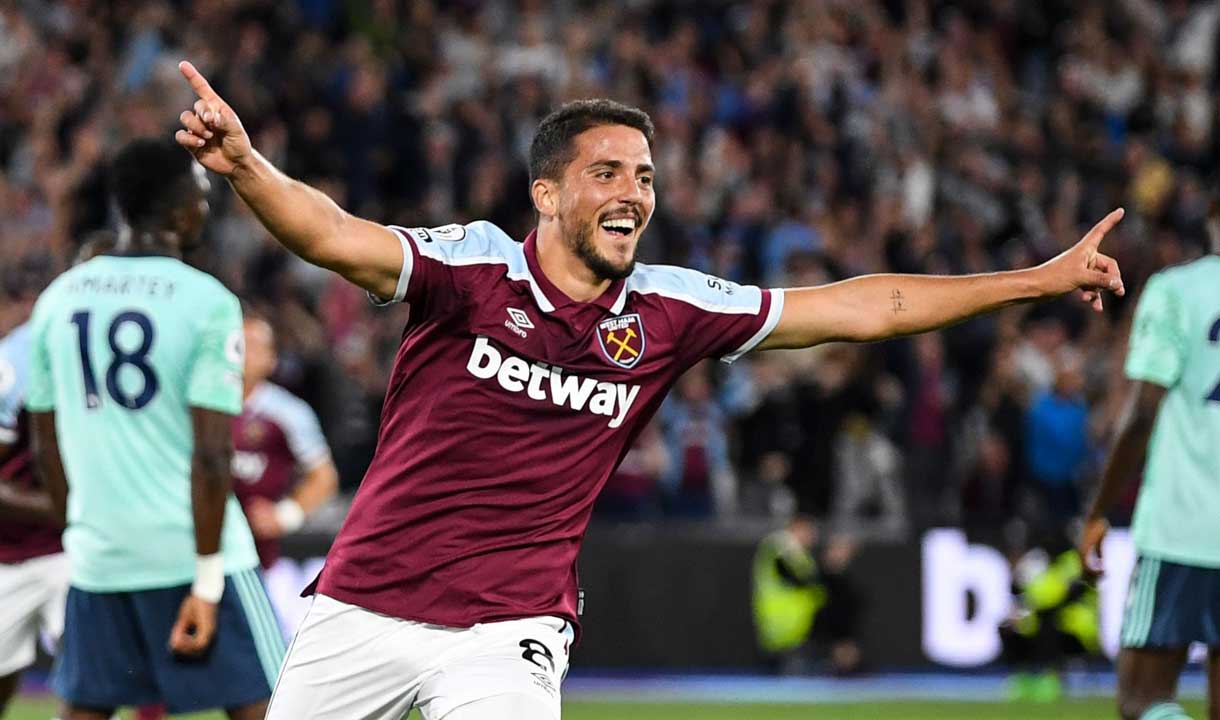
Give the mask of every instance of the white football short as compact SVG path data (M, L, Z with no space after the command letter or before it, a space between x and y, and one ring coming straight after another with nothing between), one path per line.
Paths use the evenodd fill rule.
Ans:
M11 564L0 563L0 663L0 677L7 676L32 664L36 656L36 645L41 631L57 642L63 632L66 596L69 583L69 567L67 557L62 552Z
M400 720L413 708L418 708L426 720L558 720L560 716L560 685L568 667L568 652L574 628L564 619L548 616L479 624L469 628L453 628L390 617L317 594L293 641L284 662L266 716L267 720Z

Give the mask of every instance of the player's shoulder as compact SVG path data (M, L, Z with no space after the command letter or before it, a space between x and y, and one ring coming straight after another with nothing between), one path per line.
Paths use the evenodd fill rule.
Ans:
M1147 283L1148 287L1156 286L1162 288L1171 289L1191 284L1204 278L1209 286L1214 285L1217 271L1220 271L1220 256L1209 254L1192 260L1168 266L1151 275Z
M184 291L193 293L200 297L212 299L216 303L239 306L239 301L237 297L221 280L206 272L181 261L175 261L168 265L168 272L174 280L181 283Z
M689 268L669 265L652 265L639 263L626 281L626 292L635 294L656 296L664 301L681 302L709 312L729 313L756 312L761 308L762 292L757 286L746 286Z
M488 221L480 220L465 224L452 224L431 228L391 226L395 231L404 233L410 237L422 255L452 265L507 264L511 267L526 266L523 245L515 240L495 224Z
M19 357L24 356L31 340L31 325L27 322L17 326L8 333L0 338L0 356Z
M18 326L0 339L0 400L6 396L21 384L28 364L30 340L31 336L29 323L25 323Z
M252 394L248 401L251 410L258 414L272 419L281 424L290 423L303 417L308 418L314 415L312 407L302 399L281 386L265 380Z

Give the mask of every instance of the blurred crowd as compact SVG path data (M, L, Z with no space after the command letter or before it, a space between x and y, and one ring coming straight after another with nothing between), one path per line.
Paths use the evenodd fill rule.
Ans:
M869 346L835 345L701 365L686 375L612 480L598 512L608 517L780 515L799 509L838 526L894 535L939 523L993 528L1013 517L1050 524L1076 515L1094 480L1125 392L1121 369L1132 302L1149 273L1200 254L1217 147L1217 3L1182 0L961 0L664 1L430 0L0 0L0 317L0 334L21 320L31 297L69 260L78 241L111 225L104 161L126 138L171 133L194 98L175 70L178 59L190 58L237 110L262 153L290 174L323 189L353 213L396 224L429 226L487 218L521 238L533 224L524 157L538 120L564 99L602 95L644 107L657 123L658 210L640 248L640 260L686 265L743 283L798 287L871 272L968 273L1028 266L1056 255L1114 206L1129 212L1104 249L1123 265L1128 294L1094 315L1076 298L1013 309L935 334ZM208 251L196 259L275 324L283 347L276 379L318 409L347 489L357 486L374 447L382 393L408 308L375 309L355 288L284 253L222 183L214 184Z

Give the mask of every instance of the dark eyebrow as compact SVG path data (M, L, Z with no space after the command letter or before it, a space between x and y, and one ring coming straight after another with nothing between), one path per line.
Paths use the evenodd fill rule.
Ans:
M611 169L618 169L624 166L624 162L617 160L596 160L587 167L604 166ZM655 173L655 167L648 163L640 163L636 169L636 173Z

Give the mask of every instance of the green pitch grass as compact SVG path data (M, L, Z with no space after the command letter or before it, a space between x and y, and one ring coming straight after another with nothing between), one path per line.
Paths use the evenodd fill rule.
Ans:
M1106 700L1073 700L1051 704L923 703L913 702L807 705L797 706L775 705L705 705L683 704L585 703L577 702L565 703L563 720L934 720L1114 720L1113 702ZM2 720L47 720L53 716L54 703L41 700L17 700ZM226 717L219 712L176 717L176 720L222 720ZM1195 718L1206 718L1201 702L1186 703L1186 710Z

